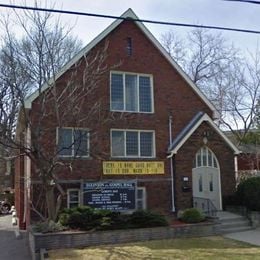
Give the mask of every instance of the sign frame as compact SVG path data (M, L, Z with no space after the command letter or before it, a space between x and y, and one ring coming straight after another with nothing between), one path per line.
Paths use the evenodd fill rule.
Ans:
M108 180L94 181L84 182L82 186L83 199L82 201L84 206L90 206L97 209L106 209L114 211L125 212L132 212L136 210L137 206L137 180L113 180ZM95 190L100 190L101 191L96 193L97 195L95 196L100 206L99 208L92 200L92 205L85 201L87 200L85 193ZM113 196L120 196L120 203L117 201L113 203ZM120 208L121 204L124 205L124 200L126 204L130 204L130 208ZM128 185L131 185L129 193L124 192L127 188ZM129 202L128 197L133 200ZM93 188L90 187L86 188L86 186L93 186ZM93 200L93 196L95 193L91 193ZM111 206L107 205L108 202ZM104 190L104 195L102 194ZM135 194L130 194L133 192ZM109 201L108 197L111 199Z

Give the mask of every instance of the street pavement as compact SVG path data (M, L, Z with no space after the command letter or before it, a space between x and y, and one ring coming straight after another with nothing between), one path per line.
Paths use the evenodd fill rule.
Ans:
M12 216L10 215L0 215L0 250L1 248L0 255L0 260L32 260L29 250L27 233L20 233L19 237L18 235L17 237L18 231L18 227L12 225Z
M246 242L253 245L260 246L260 228L256 228L258 229L254 229L247 231L240 232L227 234L223 236L225 237L240 241L245 242Z

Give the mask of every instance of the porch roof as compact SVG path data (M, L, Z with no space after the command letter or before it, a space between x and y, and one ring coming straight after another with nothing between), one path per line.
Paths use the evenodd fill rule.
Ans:
M172 157L175 153L176 155L178 151L194 132L203 122L208 122L211 127L217 132L228 146L233 150L235 154L239 154L240 152L238 148L233 144L221 130L207 114L201 111L194 116L191 120L176 137L171 144L168 149L168 154L169 152L168 158Z

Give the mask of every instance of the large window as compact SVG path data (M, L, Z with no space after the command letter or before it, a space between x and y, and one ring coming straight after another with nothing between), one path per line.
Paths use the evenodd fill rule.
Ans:
M116 72L111 72L111 110L114 111L138 112L145 113L153 113L153 96L152 79L151 75L135 74Z
M111 130L111 151L112 157L154 157L155 155L154 135L154 131L132 130Z
M58 155L62 157L88 157L89 155L89 134L88 130L84 129L72 128L58 128Z

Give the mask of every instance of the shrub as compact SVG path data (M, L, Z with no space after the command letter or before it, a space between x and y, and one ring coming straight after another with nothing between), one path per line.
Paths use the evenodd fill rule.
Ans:
M67 226L73 229L90 230L90 229L103 230L110 230L119 229L134 228L164 226L168 225L166 219L162 216L158 214L147 211L137 211L132 214L128 215L123 215L119 212L113 212L108 210L104 210L94 209L90 207L79 207L71 209L65 209L59 214L59 218L58 222L62 225Z
M181 216L181 220L187 223L197 223L202 221L206 218L205 217L198 209L194 208L190 208L185 210L184 210Z
M129 220L131 225L134 227L150 227L163 226L167 226L168 224L168 223L164 216L160 215L156 213L145 210L137 210L139 211L135 211L132 215L131 214Z
M35 224L32 228L34 232L46 233L51 232L56 232L66 230L67 228L63 226L63 225L59 223L55 223L54 221L45 221L47 222L42 222Z
M242 181L239 185L238 184L236 195L240 198L241 202L241 204L245 206L249 209L251 210L260 211L260 177L253 177Z

